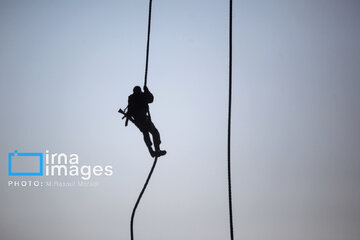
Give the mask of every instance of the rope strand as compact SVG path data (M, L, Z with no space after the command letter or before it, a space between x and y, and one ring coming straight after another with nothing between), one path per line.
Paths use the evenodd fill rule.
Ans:
M147 79L148 71L149 53L150 38L151 22L151 18L152 4L152 0L149 0L149 6L148 23L147 41L146 58L145 69L144 86L147 86Z
M158 157L156 157L153 164L151 169L149 173L145 183L142 189L134 207L132 212L131 219L131 224L130 228L131 232L131 240L134 240L133 225L135 214L136 210L141 199L146 189L151 177L156 165Z
M232 96L232 0L229 0L229 90L228 111L228 125L227 152L228 174L228 189L229 207L230 229L230 234L231 240L235 239L234 238L233 229L233 223L232 204L232 200L231 179L231 118Z
M149 182L156 165L158 157L154 158L154 162L146 180L146 181L139 195L132 212L130 226L131 240L134 240L134 235L133 226L136 210L145 191ZM149 59L149 52L150 40L151 20L152 0L149 0L149 4L148 25L147 39L146 56L145 71L144 82L144 86L147 86L148 65ZM150 118L150 114L148 111L149 116Z

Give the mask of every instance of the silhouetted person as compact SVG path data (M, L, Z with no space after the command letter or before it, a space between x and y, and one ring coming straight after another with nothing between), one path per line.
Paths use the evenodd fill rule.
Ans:
M144 93L139 86L135 86L133 90L133 94L130 95L128 99L128 110L127 115L132 118L134 123L139 129L143 134L144 140L147 147L152 157L158 157L166 154L166 151L160 149L160 145L161 141L160 139L160 135L158 131L151 120L149 112L149 108L148 104L153 102L154 97L152 93L148 89L145 85L144 88ZM150 132L153 139L154 147L153 151L152 144L150 137Z

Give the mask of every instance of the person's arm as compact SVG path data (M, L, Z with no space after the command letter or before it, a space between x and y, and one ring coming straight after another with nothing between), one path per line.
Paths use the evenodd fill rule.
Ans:
M154 99L154 97L152 93L151 93L147 87L148 86L144 86L144 95L145 93L147 103L152 103Z
M130 95L128 98L128 112L131 116L131 114L133 110L133 104L134 106L133 99L133 95Z

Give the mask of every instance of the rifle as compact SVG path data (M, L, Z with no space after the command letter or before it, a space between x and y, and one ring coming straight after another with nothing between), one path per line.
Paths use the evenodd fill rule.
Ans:
M121 108L117 111L125 116L122 117L122 119L126 118L125 122L125 126L129 125L128 124L128 122L129 120L135 124L134 121L134 119L128 114L127 109L129 107L126 107L123 111Z

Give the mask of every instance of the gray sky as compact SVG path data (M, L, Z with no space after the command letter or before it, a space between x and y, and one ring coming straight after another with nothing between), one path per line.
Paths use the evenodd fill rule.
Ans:
M0 151L2 157L0 179L0 237L7 240L78 239L129 239L129 222L132 208L152 163L139 131L133 125L125 128L117 109L125 106L134 85L142 85L144 72L148 2L139 0L115 1L8 1L0 0L0 94L1 122ZM360 149L360 108L360 45L360 3L352 0L254 1L234 1L234 48L232 157L234 225L236 239L313 240L358 240L360 236ZM148 84L156 99L150 106L154 122L160 131L167 155L160 159L154 175L138 209L135 221L136 239L158 240L229 239L226 170L228 1L200 0L168 1L154 0ZM82 164L114 165L114 176L96 178L100 186L93 188L11 188L7 186L8 180L42 179L35 177L8 177L7 172L7 153L16 149L22 152L44 151L78 153Z

